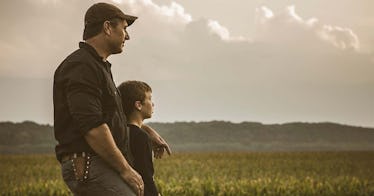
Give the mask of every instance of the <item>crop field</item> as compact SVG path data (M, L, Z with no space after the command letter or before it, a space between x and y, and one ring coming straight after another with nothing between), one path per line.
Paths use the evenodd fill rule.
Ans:
M241 153L176 153L171 156L155 161L155 178L158 188L162 195L231 195L235 196L244 195L351 195L374 195L374 152L260 152L245 152ZM55 159L54 155L0 155L0 195L71 195L61 177L59 164Z

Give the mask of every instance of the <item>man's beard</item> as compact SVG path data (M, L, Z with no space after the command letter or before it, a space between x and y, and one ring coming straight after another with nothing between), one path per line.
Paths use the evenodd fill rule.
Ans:
M111 54L118 54L123 52L122 42L121 45L116 44L112 44L111 47Z

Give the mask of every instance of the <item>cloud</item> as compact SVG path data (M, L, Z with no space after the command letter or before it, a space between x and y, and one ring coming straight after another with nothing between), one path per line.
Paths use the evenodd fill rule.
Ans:
M162 36L158 38L165 38L171 40L175 39L176 33L179 33L190 23L198 20L193 20L191 14L187 13L182 5L175 2L171 2L169 6L160 6L156 4L150 0L140 0L136 1L132 0L117 0L113 1L117 3L125 9L137 15L141 16L136 28L135 34L142 37L145 32L149 38L150 34L155 32L144 30L152 26L157 26L157 31L156 36ZM242 36L231 36L229 30L225 27L221 25L218 21L209 19L210 20L204 20L207 27L208 32L212 34L217 35L224 41L250 41L250 39L245 38ZM146 20L142 19L146 18Z
M126 50L127 55L116 57L114 63L119 64L123 62L132 66L130 70L124 68L116 70L119 78L139 77L160 80L186 80L190 78L197 80L204 80L205 74L211 70L215 70L214 75L227 81L232 80L248 82L253 81L268 85L277 84L281 81L290 83L303 81L307 82L316 79L322 84L328 82L338 83L344 81L357 82L372 81L368 76L372 60L365 54L358 54L359 47L357 35L350 29L320 23L317 18L305 19L295 12L295 6L289 6L282 12L276 13L264 6L256 9L255 25L257 30L252 38L231 35L229 29L222 25L218 21L210 19L198 19L192 20L192 16L184 10L181 5L171 3L169 6L159 6L151 1L141 1L128 1L123 3L124 9L142 16L130 31L133 35ZM358 59L362 61L359 65L353 66ZM350 70L342 74L339 69ZM228 73L235 75L235 79L231 76L227 77ZM140 53L144 58L138 58Z
M336 26L324 25L322 29L318 30L317 31L322 39L324 39L328 41L334 45L336 47L344 50L345 49L353 49L358 51L360 48L358 37L352 30L348 28L344 28Z
M246 81L264 78L259 74L245 73L253 67L261 71L271 69L266 73L274 78L272 82L284 78L288 80L308 80L320 73L317 77L323 77L322 68L290 77L289 70L297 70L301 68L307 70L325 66L331 59L335 61L349 57L355 58L356 53L359 49L359 43L357 35L351 29L324 24L315 18L305 19L296 12L294 6L289 6L283 12L275 13L265 6L255 9L255 33L253 37L233 36L228 28L220 24L218 20L208 19L193 19L192 15L185 10L182 5L172 2L168 5L160 6L150 0L118 0L114 2L127 13L139 16L135 24L129 29L131 40L126 43L124 55L113 55L113 64L126 65L131 65L131 69L125 66L115 68L120 79L134 76L164 80L172 80L192 77L196 79L202 79L207 70L216 69L216 75L222 77L227 73L237 74L236 79ZM6 39L0 39L0 48L2 48L0 73L22 76L30 74L22 71L31 66L33 75L50 77L54 69L61 61L77 44L81 37L84 10L91 5L93 1L78 2L46 1L35 3L28 1L29 9L25 9L25 14L30 15L25 22L29 30L27 34L20 34L25 25L13 26L9 29L5 29L11 36ZM336 75L332 77L325 76L327 80L343 81L345 77ZM14 59L20 49L24 49L23 58ZM42 14L34 14L43 11L46 7L50 8ZM364 64L373 62L370 57ZM7 9L14 9L20 5L14 3L13 8ZM364 55L356 58L369 58ZM149 72L150 68L158 73ZM60 17L69 12L68 16ZM358 73L360 69L352 72ZM46 31L45 24L49 27ZM3 20L3 26L7 26Z
M191 21L192 21L192 16L190 14L186 13L183 7L179 4L175 2L171 2L169 6L160 6L156 4L151 0L124 0L122 1L114 1L120 4L119 5L124 7L126 9L124 10L129 10L129 11L139 15L146 16L148 20L149 19L151 19L147 17L151 16L156 17L156 19L164 22L168 22L173 24L178 23L187 23Z
M256 9L256 16L255 20L257 32L257 39L260 41L283 41L291 43L301 43L298 41L302 40L311 42L318 41L314 38L324 41L342 50L351 50L359 51L360 47L358 36L354 33L352 29L332 25L322 24L317 18L312 18L307 20L298 15L295 10L295 6L289 6L282 12L275 14L268 8L264 6Z
M214 20L208 20L207 26L208 26L211 33L218 35L221 39L225 41L238 42L250 42L250 40L242 36L232 37L230 34L229 30L225 27L219 24L219 22Z

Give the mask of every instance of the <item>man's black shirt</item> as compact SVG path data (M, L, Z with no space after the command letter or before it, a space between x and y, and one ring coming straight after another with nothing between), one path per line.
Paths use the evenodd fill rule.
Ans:
M128 124L129 129L130 141L130 146L131 152L133 156L133 164L134 168L141 176L143 180L144 184L144 196L157 196L158 194L156 186L153 178L154 172L152 157L152 147L147 133L136 125Z
M65 154L84 152L89 152L94 153L83 137L88 131L105 123L109 126L116 144L127 158L128 142L126 124L126 118L123 112L120 96L112 77L111 70L111 65L108 61L104 62L93 47L86 43L80 41L79 46L80 48L67 57L59 66L55 71L53 89L54 113L54 129L55 137L58 143L55 149L57 158L61 161L61 157Z

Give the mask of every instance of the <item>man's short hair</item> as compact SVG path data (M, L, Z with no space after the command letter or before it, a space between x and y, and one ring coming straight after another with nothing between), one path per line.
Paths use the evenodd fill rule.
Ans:
M93 5L86 11L84 21L84 27L83 40L86 40L100 33L102 29L103 26L102 26L105 21L112 21L113 19L126 20L129 26L138 18L135 16L127 15L122 12L119 8L111 4L105 3L97 3ZM119 21L115 21L113 22L117 22Z
M102 31L103 27L103 25L104 21L100 23L96 23L89 25L85 26L85 28L83 34L83 40L86 40L97 35ZM114 28L119 24L122 19L116 18L110 20L110 25L114 27Z
M138 81L132 80L134 81L127 81L122 83L118 88L120 92L121 95L123 108L126 116L130 115L135 109L135 102L138 101L144 102L146 96L145 93L148 92L152 92L152 90L150 86L146 83L142 81Z

